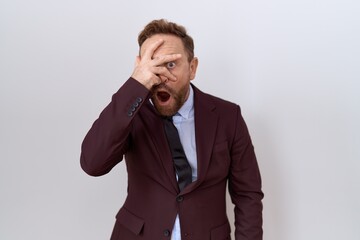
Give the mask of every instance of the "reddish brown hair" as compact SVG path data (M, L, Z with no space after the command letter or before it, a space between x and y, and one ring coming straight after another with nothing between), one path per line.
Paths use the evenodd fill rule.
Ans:
M154 35L159 34L168 34L176 36L180 38L181 39L186 52L187 51L189 63L194 57L194 43L192 37L190 37L187 33L186 29L182 26L172 22L170 22L164 19L159 19L161 20L154 20L149 23L145 27L140 33L138 37L138 42L140 49L145 40L147 39Z

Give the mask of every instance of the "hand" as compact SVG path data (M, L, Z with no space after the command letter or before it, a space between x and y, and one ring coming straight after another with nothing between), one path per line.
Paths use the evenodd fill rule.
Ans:
M181 54L174 54L164 55L153 58L154 53L164 42L164 40L158 40L145 49L142 57L138 56L137 55L135 67L133 73L131 77L138 81L148 89L151 90L152 87L168 80L175 81L176 77L165 67L166 63L174 61L181 58Z

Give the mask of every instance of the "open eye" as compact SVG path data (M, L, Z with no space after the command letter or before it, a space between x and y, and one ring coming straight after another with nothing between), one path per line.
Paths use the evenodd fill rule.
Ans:
M168 62L166 65L166 66L168 69L172 69L176 66L175 62Z

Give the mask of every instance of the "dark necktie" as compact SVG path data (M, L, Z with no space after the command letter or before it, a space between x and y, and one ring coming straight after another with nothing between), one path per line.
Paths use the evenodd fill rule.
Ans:
M172 117L166 117L168 118L164 118L164 127L167 138L170 148L174 163L175 168L178 178L178 183L180 191L186 186L192 182L192 170L190 165L189 164L184 151L181 143L180 140L178 132L172 121Z

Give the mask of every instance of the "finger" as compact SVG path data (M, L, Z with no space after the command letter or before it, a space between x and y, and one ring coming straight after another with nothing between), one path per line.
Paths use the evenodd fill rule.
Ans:
M153 60L153 62L155 66L159 66L169 62L175 61L181 58L183 56L180 54L171 54L167 55L163 55L158 57Z
M149 60L151 60L155 51L164 43L164 40L162 39L160 39L156 41L146 48L144 50L142 56L142 58Z
M175 81L177 80L176 76L175 76L165 67L154 67L153 72L160 77L165 77L169 80L171 81ZM162 80L163 80L163 78L159 78Z

